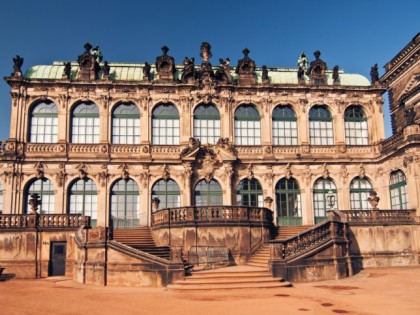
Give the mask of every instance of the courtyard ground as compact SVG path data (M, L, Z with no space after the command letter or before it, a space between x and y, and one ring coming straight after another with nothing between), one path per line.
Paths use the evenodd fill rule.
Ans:
M165 315L212 314L219 315L228 314L253 315L276 314L389 314L396 315L420 314L420 267L413 268L393 268L367 269L352 277L335 281L327 281L307 283L294 283L294 287L275 289L257 289L216 292L182 293L171 292L163 288L92 287L78 284L63 278L52 278L36 280L13 280L0 282L0 314L115 314L154 314Z

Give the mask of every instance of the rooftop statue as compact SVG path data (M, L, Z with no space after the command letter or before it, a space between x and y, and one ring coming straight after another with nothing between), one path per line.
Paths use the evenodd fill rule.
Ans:
M188 57L185 57L183 63L184 66L182 71L181 80L182 83L195 83L196 78L196 74L194 62L196 60L192 57L190 60Z
M407 124L407 126L412 125L417 123L415 121L416 113L413 108L408 108L410 109L405 109L405 116Z
M227 60L223 60L222 58L219 58L219 68L216 74L216 78L221 81L223 81L227 83L232 83L233 81L232 77L230 73L230 59L228 58L225 59Z
M17 54L15 58L13 58L14 65L13 66L13 71L12 76L18 77L22 76L22 73L21 68L23 64L24 60L24 58L23 58L18 55Z
M168 55L167 54L169 50L168 46L163 46L161 49L163 53L162 55L157 57L155 65L156 65L156 69L158 73L158 79L161 80L174 80L174 75L176 70L175 67L175 61L173 57Z
M98 45L96 45L92 50L92 52L91 52L93 56L94 56L96 61L101 62L103 60L103 56L101 50L100 50Z
M372 67L371 68L370 74L371 78L371 83L374 84L378 82L379 80L378 65L376 64Z
M148 80L146 81L150 80L150 75L151 67L149 63L147 62L146 61L142 70L143 72L143 80Z
M333 80L333 84L339 84L340 81L339 76L339 66L337 65L333 68L333 72L332 76Z
M212 56L211 50L211 46L208 42L203 42L200 47L200 55L203 59L203 61L201 65L201 69L200 73L201 79L205 79L203 78L208 77L214 78L214 73L212 67L212 65L209 60Z
M103 73L104 79L108 79L110 74L110 66L108 62L106 60L104 63L103 69Z
M327 67L326 63L321 59L320 58L321 52L318 50L314 52L315 60L310 62L310 66L306 72L306 74L310 76L313 85L314 84L319 85L323 85L327 83L326 80L325 74Z
M307 70L308 60L308 59L304 52L302 50L302 52L299 57L297 61L298 68L299 67L300 67L305 71Z
M262 79L263 83L267 83L269 82L268 75L268 69L266 65L263 65L262 68Z
M92 47L93 46L89 43L84 44L85 52L82 54L78 56L78 61L79 67L80 69L78 74L78 78L82 80L92 80L98 78L99 70L100 72L100 67L98 61L97 62L98 55L95 57L91 51ZM99 54L99 52L96 53Z
M65 78L69 80L71 79L71 63L69 62L65 62L64 65L63 74L63 78Z
M255 61L251 59L248 57L250 50L246 48L242 51L244 55L244 58L240 59L238 62L236 69L236 73L239 74L239 83L248 84L254 84L256 83L255 74L255 70L256 66Z
M297 73L298 79L298 83L301 84L305 84L305 82L304 75L305 71L300 65Z

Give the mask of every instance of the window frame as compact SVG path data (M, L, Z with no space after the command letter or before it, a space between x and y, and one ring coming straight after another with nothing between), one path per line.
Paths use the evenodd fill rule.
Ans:
M56 143L58 140L58 106L52 101L42 101L38 102L32 106L30 111L29 118L29 124L28 137L27 135L28 142L35 143ZM47 123L38 122L38 119L36 119L37 122L35 123L35 118L42 118L46 119L51 118L52 120L51 124L47 127L51 127L51 133L46 132ZM48 113L42 112L43 113L35 112L38 108L43 106L50 106L49 110L53 110ZM43 137L44 139L48 136L51 136L51 141L41 141L37 138ZM41 128L44 132L42 134L37 131ZM35 127L37 132L32 133L35 129Z
M298 127L296 113L290 105L278 105L273 109L272 116L272 139L273 145L282 146L298 145ZM287 108L289 112L293 114L289 116L284 115L286 111ZM276 115L276 112L278 112L281 110L283 115ZM288 121L290 123L290 127L286 127ZM280 131L283 131L284 136L282 137L279 135L283 132ZM290 136L285 135L289 132Z
M210 103L211 104L200 104L194 109L193 116L193 137L200 139L201 144L216 144L221 136L221 122L220 113L216 106ZM205 108L204 112L207 112L209 108L214 108L215 111L217 111L217 114L206 114L196 113L203 107ZM207 135L202 136L201 132L207 131ZM209 130L213 130L213 135L209 135ZM202 128L201 124L205 122L206 126ZM215 125L211 127L209 126L210 122ZM199 122L200 126L196 126ZM216 125L218 121L218 126Z
M233 119L234 121L234 139L236 145L240 146L244 145L245 146L261 145L261 116L258 110L255 105L251 104L241 104L236 108ZM248 115L251 111L247 110L251 108L253 112L258 115ZM245 111L245 115L238 115L241 111ZM253 135L249 135L247 134L252 131Z
M203 180L198 181L194 189L194 205L197 206L219 206L223 205L223 195L222 188L219 182L218 181L213 179L209 182L208 183L205 179L201 179ZM206 204L202 205L204 204L197 205L197 198L198 196L202 197L206 197ZM220 197L220 203L216 204L212 204L212 197ZM220 190L212 190L211 187L211 183L215 183L219 189ZM198 192L197 188L200 186L198 185L203 185L208 189L204 190L199 190Z
M141 123L140 119L141 115L140 111L137 105L132 102L121 102L113 108L111 116L111 144L140 144L141 140ZM126 111L130 110L135 113L126 114L128 113L116 113L118 110L122 111ZM125 109L119 110L123 107L130 107L130 109ZM129 121L131 121L131 126L129 126ZM125 126L121 123L124 121ZM118 122L118 127L116 123L116 122ZM126 132L122 132L123 129ZM118 130L118 133L114 132Z
M261 185L259 181L255 178L249 179L245 178L238 182L236 193L236 203L238 206L257 207L263 207L263 190ZM246 182L248 189L240 189L241 184L243 188ZM258 189L251 189L253 185ZM248 204L244 201L247 199L248 200ZM244 198L245 195L248 198Z
M89 101L87 102L81 102L74 106L71 112L70 119L71 117L70 130L70 143L75 144L95 144L99 143L100 137L100 114L99 107L93 102ZM85 111L89 106L93 106L89 113L76 113L77 109L85 105ZM84 124L75 123L80 118L84 118L86 119ZM87 133L86 130L90 128L92 129L92 133ZM89 136L92 137L92 142L87 141ZM91 124L88 124L89 119L93 119ZM82 132L83 128L86 132ZM77 133L74 132L77 130Z
M180 145L180 116L178 108L174 104L170 103L160 103L153 109L151 117L152 122L151 125L152 130L151 135L153 145ZM155 113L165 106L173 108L177 112L172 114L167 113L165 114ZM179 126L169 126L173 124ZM156 123L158 126L154 127ZM160 124L164 121L163 125Z
M320 146L331 145L335 145L334 132L334 128L333 119L330 111L326 105L315 105L310 108L308 116L309 120L309 140L311 145ZM325 110L328 114L328 116L323 116L319 114L321 109ZM316 111L316 115L311 115Z

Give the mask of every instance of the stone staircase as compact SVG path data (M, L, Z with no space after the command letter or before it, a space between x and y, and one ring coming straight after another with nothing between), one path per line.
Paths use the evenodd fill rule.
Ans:
M281 278L273 278L271 273L265 268L246 266L232 266L213 270L197 271L193 271L191 276L187 276L182 280L176 281L172 284L167 286L168 290L180 292L219 290L248 289L255 288L273 288L288 287L292 286L290 282L285 281Z
M263 244L252 256L247 263L247 265L257 267L268 268L268 261L270 258L270 248L269 244ZM274 238L277 240L283 240L294 236L310 229L314 226L310 225L303 225L301 226L293 226L277 227L277 236Z
M149 227L142 227L137 229L127 229L125 230L121 229L117 229L113 230L113 240L123 244L129 246L147 253L153 255L157 256L164 259L170 260L170 248L167 246L157 246L151 234Z

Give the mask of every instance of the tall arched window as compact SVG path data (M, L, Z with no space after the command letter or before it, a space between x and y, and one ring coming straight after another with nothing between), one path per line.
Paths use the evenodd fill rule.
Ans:
M208 183L204 180L202 180L197 183L194 193L195 205L198 206L202 206L221 205L223 204L222 195L222 190L220 184L216 180L212 180Z
M87 180L79 179L72 183L69 190L69 214L80 214L92 217L91 218L91 224L94 228L96 226L97 214L97 189L96 185L94 181L88 178Z
M368 131L367 118L361 106L349 106L345 111L344 118L345 122L345 126L346 144L349 145L368 145Z
M277 224L282 226L297 225L302 225L302 217L301 200L300 189L297 181L293 178L289 179L283 178L276 184L276 196L277 218Z
M180 190L178 184L174 180L170 179L166 181L162 179L162 180L157 181L154 185L152 189L152 199L157 197L160 201L159 205L159 209L169 208L180 207Z
M0 182L0 214L2 214L3 210L3 186Z
M236 109L234 117L235 139L235 145L260 145L261 141L261 133L260 116L256 108L252 105L241 105Z
M34 106L31 111L30 118L30 124L29 141L37 143L52 143L57 142L58 128L58 117L57 106L53 102L49 101L43 101Z
M257 207L263 207L263 193L261 185L257 179L252 179L250 180L246 178L239 182L236 193L237 197L236 201L238 206L239 205Z
M322 178L318 178L314 184L313 194L313 198L315 219L315 223L319 223L327 219L327 215L326 211L331 210L337 210L338 206L337 193L337 189L335 183L329 178L326 179ZM333 195L334 205L330 206L328 198L329 195Z
M194 138L199 138L202 144L216 144L218 139L220 138L220 114L218 110L215 106L210 104L208 105L202 104L197 107L194 111Z
M297 121L296 114L290 106L285 106L281 105L276 107L273 112L272 123L272 129L273 145L298 145Z
M139 219L140 215L139 188L137 184L134 180L130 179L126 180L121 179L116 182L112 187L111 192L111 213L112 227L115 229L134 228L139 227L140 223Z
M99 131L100 125L99 110L97 106L93 102L79 103L72 111L71 134L71 143L99 143Z
M112 143L117 144L140 144L140 112L138 108L135 104L131 103L122 103L116 107L113 111L112 116Z
M391 208L394 210L408 209L408 201L407 184L405 175L400 169L391 173L390 178L390 190L391 204Z
M152 143L158 145L178 145L180 141L179 139L180 131L180 118L178 110L173 104L167 103L169 104L161 104L155 107L152 114Z
M355 177L350 184L350 192L351 210L369 210L369 201L368 203L369 194L372 190L372 187L368 179L366 178L361 179L360 177Z
M309 114L309 119L310 131L309 129L310 137L310 145L333 145L334 143L333 124L331 115L328 109L324 106L320 106L316 105L311 108Z
M48 179L44 178L42 179L38 179L34 180L28 185L25 193L26 201L26 212L29 213L30 209L29 202L31 194L38 194L39 198L41 202L40 206L38 208L40 214L50 214L54 213L55 202L54 193L54 184Z

